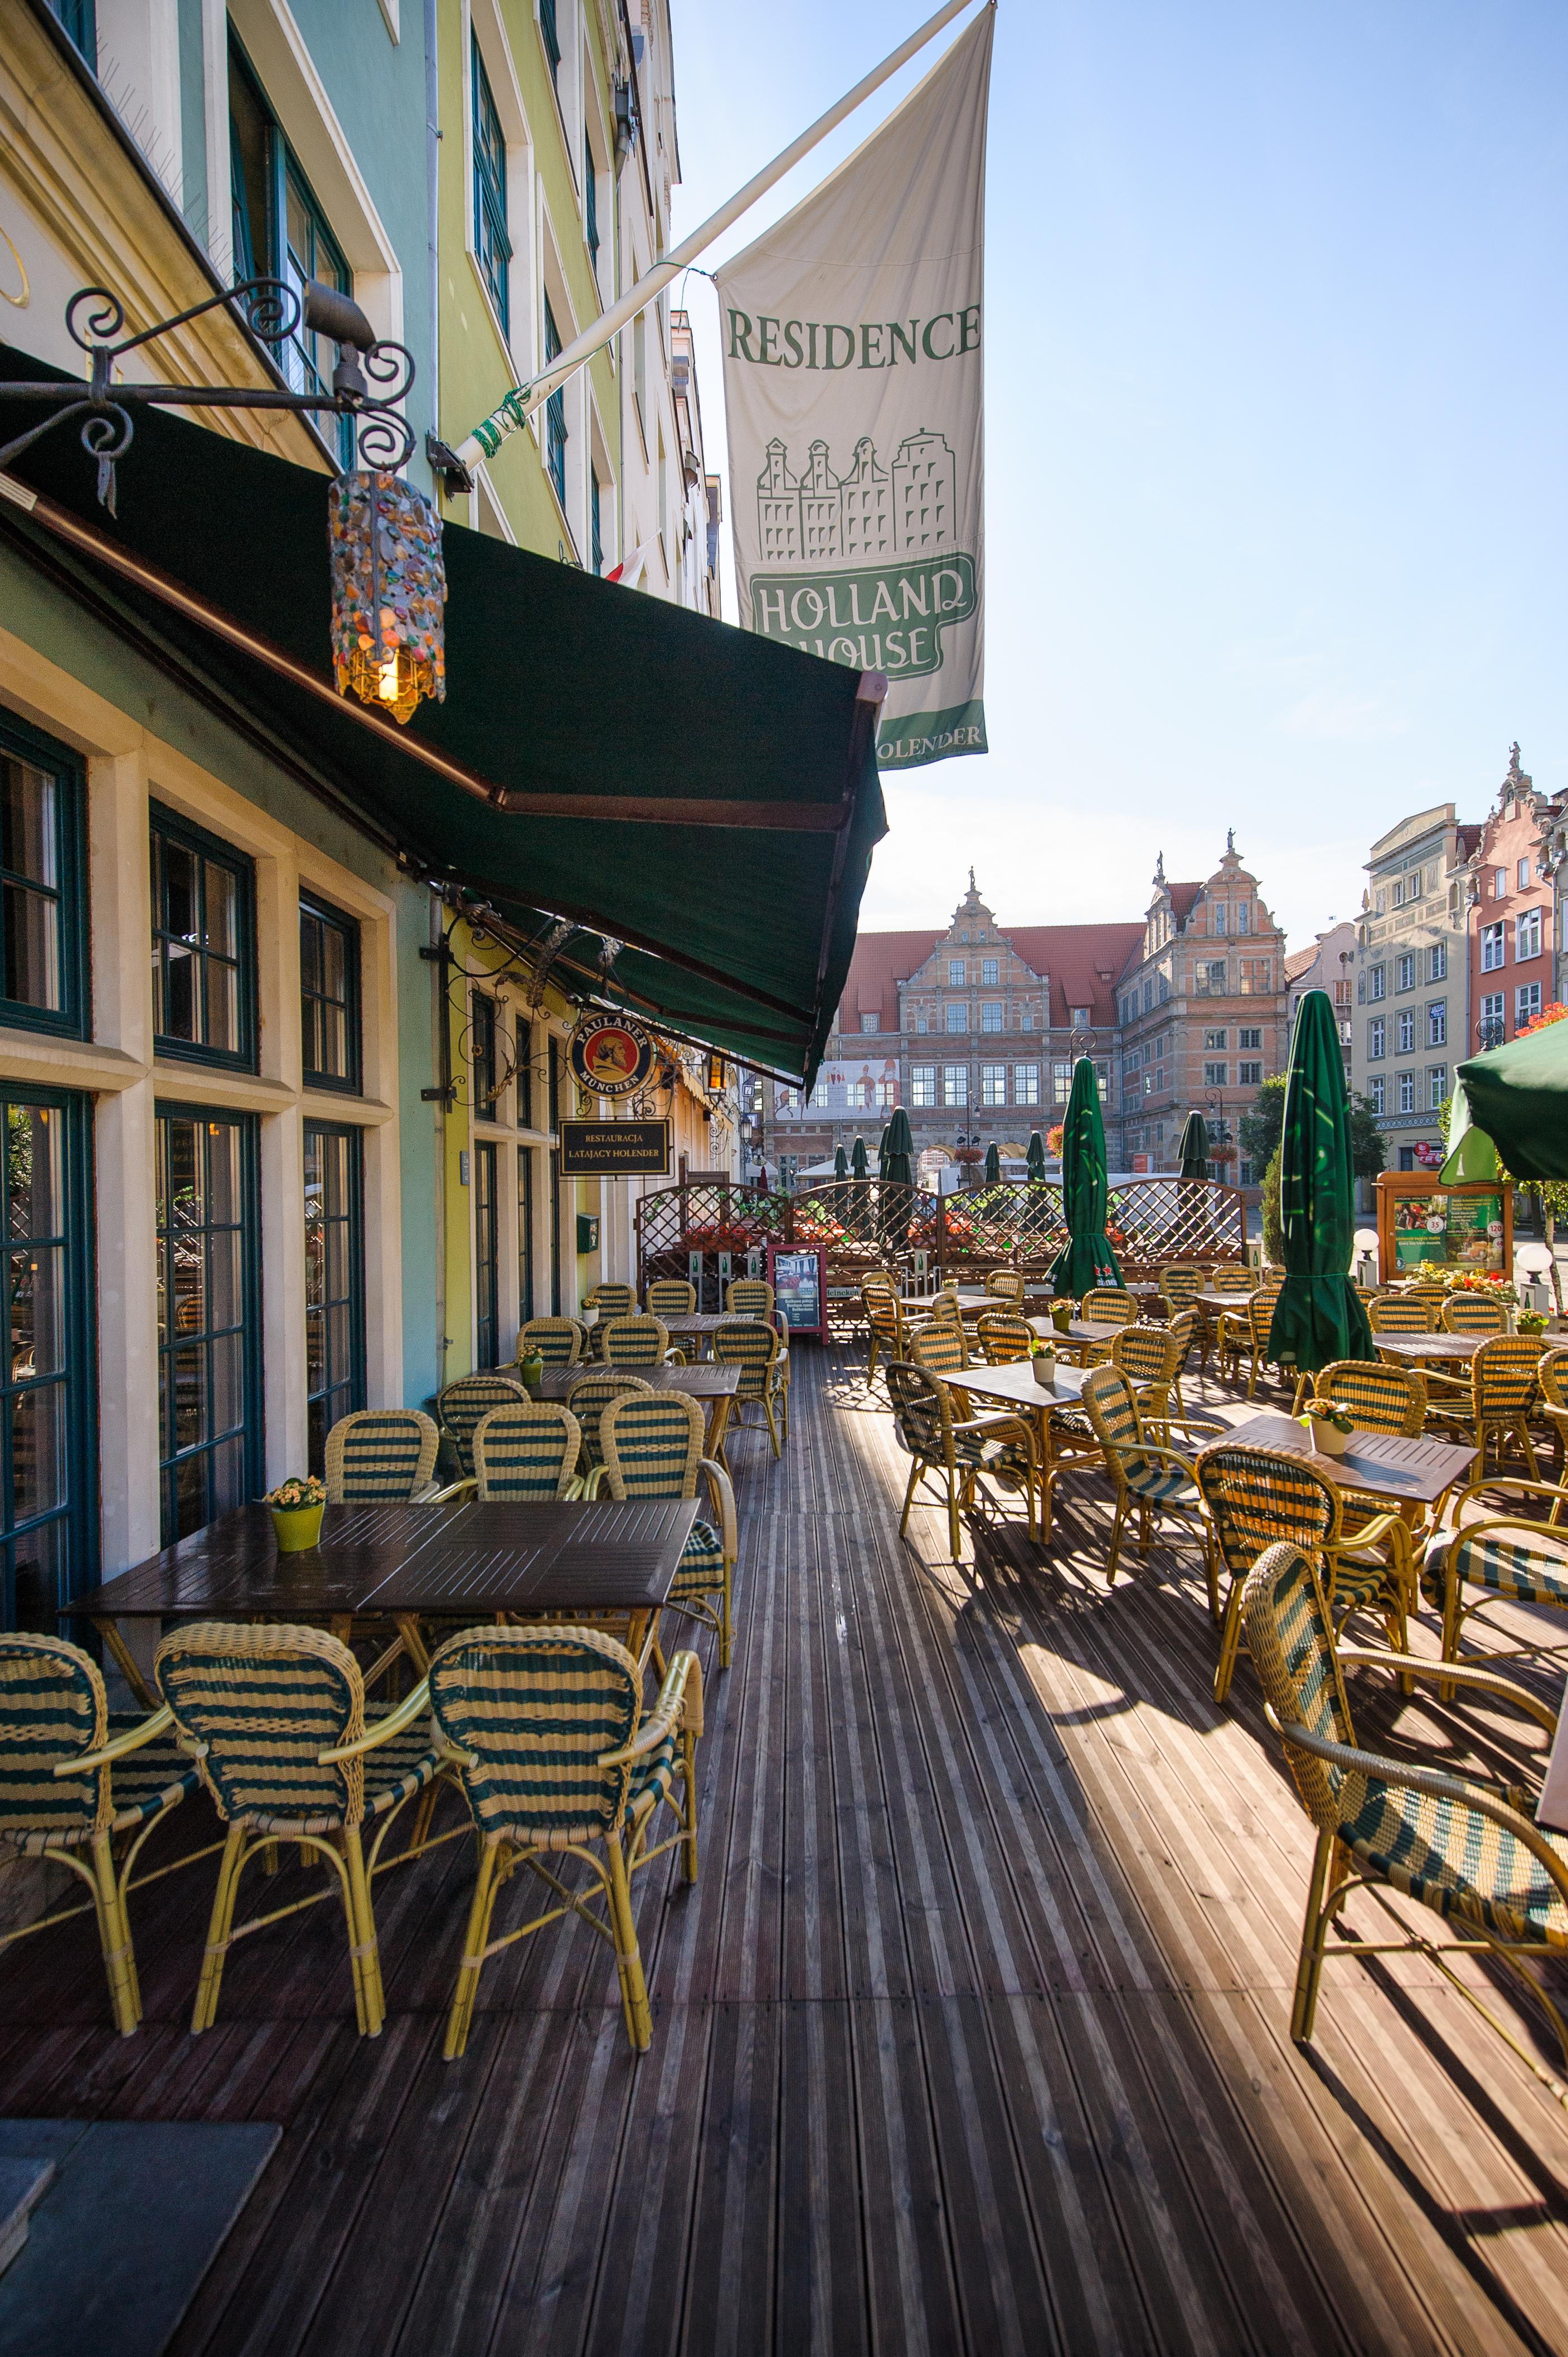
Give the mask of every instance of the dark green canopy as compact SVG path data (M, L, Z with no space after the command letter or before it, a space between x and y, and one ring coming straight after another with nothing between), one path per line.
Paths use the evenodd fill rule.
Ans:
M1348 1275L1354 1231L1354 1179L1342 1049L1333 1006L1326 991L1311 990L1299 1002L1292 1036L1281 1146L1281 1210L1286 1276L1271 1324L1270 1356L1309 1373L1340 1359L1374 1359L1376 1355L1366 1311Z
M988 1186L999 1183L1002 1176L999 1151L996 1144L993 1140L987 1147L983 1169L984 1183Z
M1094 1065L1085 1057L1076 1063L1065 1121L1062 1151L1063 1200L1069 1235L1049 1275L1055 1291L1079 1298L1093 1286L1121 1286L1121 1270L1104 1232L1108 1200L1108 1174L1103 1125Z
M1187 1114L1179 1143L1179 1176L1185 1178L1206 1179L1208 1176L1208 1143L1206 1123L1201 1113L1194 1109Z
M835 1149L833 1159L833 1173L836 1178L846 1178L849 1175L849 1161L842 1143Z
M907 1112L901 1107L895 1111L885 1134L886 1167L883 1174L889 1181L913 1184L912 1158L914 1152L914 1142Z
M885 1179L887 1176L887 1161L889 1147L890 1125L886 1125L881 1135L877 1151L877 1177Z
M1043 1139L1037 1132L1033 1132L1029 1138L1026 1156L1026 1166L1030 1181L1043 1180L1046 1174L1046 1157Z
M33 508L0 500L0 565L25 561L392 855L446 886L470 888L525 945L563 918L585 929L558 947L553 969L568 986L588 987L777 1075L811 1083L843 991L873 846L886 828L875 760L876 705L861 697L862 674L446 521L446 702L424 701L403 730L331 687L327 477L154 408L137 407L133 445L117 464L117 517L96 504L94 467L71 423L46 433L7 469L43 498ZM43 419L43 404L5 400L5 379L44 381L60 372L0 344L0 441ZM136 718L179 741L181 715L157 682ZM599 935L625 944L601 985Z
M1441 1176L1449 1182L1497 1179L1499 1161L1512 1178L1525 1181L1568 1179L1568 1022L1556 1021L1503 1046L1463 1061L1457 1068L1449 1154Z
M857 1135L854 1140L851 1159L851 1168L855 1179L865 1179L868 1175L868 1159L864 1140Z

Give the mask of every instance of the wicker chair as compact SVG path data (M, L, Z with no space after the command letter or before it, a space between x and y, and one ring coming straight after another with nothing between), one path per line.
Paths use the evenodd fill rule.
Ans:
M1554 1445L1557 1477L1562 1480L1568 1454L1568 1349L1558 1348L1545 1351L1538 1371L1539 1396L1534 1413L1550 1426Z
M904 1302L894 1293L880 1293L875 1289L862 1289L870 1340L867 1382L875 1376L878 1359L910 1358L914 1335L923 1330L932 1320L910 1317Z
M1468 1382L1433 1371L1428 1420L1476 1447L1479 1453L1478 1476L1486 1472L1488 1448L1495 1440L1499 1472L1509 1437L1519 1441L1532 1481L1541 1478L1529 1425L1539 1394L1540 1344L1533 1337L1502 1335L1487 1339L1474 1355Z
M776 1314L776 1299L774 1287L765 1280L746 1277L732 1279L725 1289L725 1306L726 1314L739 1318L760 1318L772 1323Z
M585 1354L585 1329L578 1320L567 1318L540 1318L528 1320L520 1329L517 1346L518 1361L532 1352L536 1353L546 1367L575 1364Z
M646 1315L629 1315L610 1319L600 1330L600 1351L605 1365L636 1368L684 1362L683 1354L671 1349L668 1330L659 1318Z
M1022 1312L1026 1290L1025 1273L1012 1266L1003 1266L989 1271L984 1279L986 1293L997 1301L1005 1304L1017 1313Z
M1508 1311L1502 1303L1487 1299L1482 1296L1456 1293L1447 1297L1440 1311L1441 1330L1457 1334L1499 1335L1509 1331Z
M584 1313L589 1313L598 1328L613 1319L639 1314L636 1288L627 1283L607 1281L596 1284L581 1305ZM590 1339L596 1329L595 1325L590 1325Z
M1298 2043L1311 2040L1325 1961L1388 1953L1390 1941L1327 1936L1351 1890L1362 1889L1393 1922L1405 1946L1440 1963L1436 1951L1487 1949L1524 1977L1546 2008L1568 2065L1568 2028L1523 1961L1568 1950L1568 1842L1539 1828L1492 1790L1425 1762L1380 1757L1359 1748L1348 1701L1331 1611L1312 1561L1294 1546L1275 1544L1265 1549L1244 1583L1242 1608L1250 1650L1299 1796L1317 1832L1294 1994L1290 2034ZM1536 1698L1484 1669L1449 1670L1446 1674L1528 1713L1551 1735L1556 1715ZM1452 1921L1458 1936L1452 1943L1412 1935L1408 1921L1383 1893L1394 1890ZM1562 2087L1458 1976L1443 1968L1445 1977L1561 2100ZM1423 1677L1443 1673L1444 1664L1354 1649L1348 1657Z
M1220 1565L1230 1580L1213 1693L1223 1703L1229 1692L1241 1631L1240 1604L1246 1577L1263 1549L1281 1539L1307 1552L1325 1567L1330 1602L1340 1623L1356 1611L1371 1609L1381 1615L1390 1641L1402 1654L1408 1652L1407 1615L1416 1598L1412 1534L1396 1512L1387 1512L1346 1529L1340 1492L1315 1466L1300 1458L1262 1449L1219 1444L1207 1448L1197 1463L1197 1480L1213 1528Z
M1117 1498L1107 1566L1107 1585L1114 1583L1124 1529L1134 1510L1137 1513L1139 1553L1147 1555L1152 1515L1167 1511L1197 1518L1212 1612L1217 1610L1217 1586L1210 1540L1194 1467L1188 1457L1147 1438L1132 1381L1118 1365L1094 1367L1085 1378L1080 1398Z
M432 1659L428 1683L432 1713L467 1800L479 1844L478 1873L444 2047L447 2061L464 2052L486 1959L546 1924L575 1911L605 1938L616 1954L625 2024L635 2052L650 2045L651 2020L629 1891L630 1875L679 1843L687 1883L698 1872L694 1746L703 1730L701 1666L690 1651L673 1656L652 1713L641 1716L641 1676L635 1657L614 1639L591 1628L564 1625L540 1630L496 1627L467 1631L448 1640ZM503 1884L525 1865L560 1902L495 1940L489 1934L495 1901ZM568 1857L586 1864L607 1910L602 1916L553 1870ZM668 1839L650 1846L649 1830L661 1803L671 1807L679 1830Z
M731 1414L736 1426L742 1424L741 1411L746 1405L760 1405L776 1459L779 1457L788 1427L787 1354L776 1328L760 1318L728 1321L713 1331L713 1353L716 1364L738 1366L741 1374Z
M1250 1267L1240 1265L1219 1265L1215 1267L1207 1288L1219 1293L1249 1296L1259 1288L1260 1282L1270 1282L1269 1276L1262 1277Z
M1199 1307L1191 1306L1183 1308L1172 1307L1165 1330L1175 1345L1175 1370L1172 1381L1172 1391L1178 1416L1185 1416L1186 1411L1181 1387L1182 1375L1187 1372L1193 1345L1198 1340L1203 1329L1203 1314Z
M145 1840L175 1805L196 1789L197 1769L177 1749L168 1712L111 1717L101 1671L86 1652L63 1639L42 1634L0 1634L0 1857L47 1857L87 1886L88 1899L0 1931L0 1947L90 1910L95 1914L114 2026L124 2036L137 2029L142 2009L127 1903L133 1868Z
M604 1462L599 1437L599 1427L603 1411L615 1398L634 1394L650 1395L654 1387L627 1369L609 1366L590 1367L568 1385L567 1403L581 1429L582 1446L580 1469L584 1477Z
M1232 1380L1239 1380L1240 1357L1245 1352L1249 1361L1247 1394L1249 1400L1255 1399L1258 1374L1269 1362L1269 1347L1273 1313L1283 1286L1283 1275L1271 1274L1251 1296L1243 1310L1222 1312L1217 1345L1220 1361L1230 1361Z
M1502 1602L1568 1611L1568 1490L1509 1476L1479 1476L1456 1501L1453 1527L1437 1533L1427 1542L1421 1585L1427 1601L1443 1615L1443 1659L1450 1663L1461 1660L1460 1635L1466 1621ZM1488 1637L1507 1637L1510 1641L1487 1644L1485 1659L1524 1658L1548 1661L1555 1670L1568 1668L1568 1638L1551 1643L1518 1635L1517 1626L1503 1631L1488 1627ZM1552 1501L1544 1520L1525 1502L1513 1514L1488 1512L1482 1492L1488 1498L1502 1491L1523 1501L1542 1498Z
M604 1462L587 1480L587 1495L607 1493L617 1500L695 1498L700 1476L705 1480L717 1525L699 1518L686 1542L669 1601L672 1608L718 1631L720 1669L729 1667L732 1643L733 1575L738 1543L734 1491L725 1468L703 1455L704 1420L700 1404L682 1394L668 1391L615 1400L600 1415L600 1443Z
M479 1422L495 1408L511 1405L527 1396L519 1382L505 1375L478 1374L458 1379L437 1396L437 1415L441 1429L456 1456L462 1476L473 1476L473 1435Z
M916 1362L947 1380L961 1378L970 1362L968 1341L963 1330L945 1321L934 1321L912 1338L911 1353ZM966 1404L958 1411L964 1416L970 1412Z
M935 1477L947 1507L951 1554L955 1564L961 1559L961 1507L973 1505L978 1479L983 1473L1010 1490L1024 1490L1031 1539L1036 1533L1036 1496L1039 1475L1038 1454L1033 1433L1024 1417L1004 1413L953 1417L953 1399L946 1383L925 1368L907 1361L893 1361L886 1370L897 1437L913 1460L898 1531L904 1536L918 1487L924 1479Z
M687 1281L665 1278L650 1281L645 1289L644 1305L647 1313L662 1318L669 1316L692 1316L697 1313L696 1288Z
M1189 1260L1166 1263L1157 1272L1158 1289L1171 1315L1192 1302L1206 1286L1206 1274L1201 1263Z
M1133 1323L1137 1317L1137 1304L1133 1296L1119 1287L1090 1287L1083 1296L1079 1314L1084 1322L1122 1325Z
M476 1429L472 1447L480 1501L547 1502L575 1499L583 1493L581 1465L585 1437L575 1414L561 1404L523 1400L493 1409Z
M1237 1297L1237 1307L1234 1315L1243 1349L1251 1348L1251 1330L1245 1304L1264 1280L1248 1265L1221 1264L1215 1268L1205 1289ZM1225 1331L1232 1318L1231 1311L1215 1312L1205 1308L1200 1329L1200 1365L1206 1367L1209 1349L1214 1347L1219 1360L1223 1362L1229 1338Z
M1356 1429L1414 1437L1423 1431L1427 1406L1427 1386L1420 1372L1385 1361L1337 1361L1319 1371L1315 1379L1315 1397L1319 1401L1336 1403L1348 1414Z
M1437 1320L1437 1304L1430 1299L1420 1299L1405 1294L1379 1296L1367 1305L1367 1315L1373 1334L1420 1334L1435 1331Z
M1110 1347L1110 1363L1129 1378L1134 1387L1140 1412L1150 1419L1165 1437L1168 1438L1171 1392L1176 1381L1181 1354L1176 1338L1169 1327L1135 1323L1122 1327Z
M1035 1335L1026 1318L1000 1309L984 1309L975 1318L975 1338L984 1362L993 1365L1017 1362L1029 1357Z
M338 1420L327 1436L325 1472L328 1502L334 1505L376 1502L424 1502L436 1494L433 1477L441 1437L436 1424L420 1410L375 1410L358 1411Z
M331 1889L235 1927L234 1908L244 1866L284 1837L331 1864L344 1908L359 2029L366 2037L379 2035L385 2011L370 1888L387 1834L404 1803L429 1785L439 1770L427 1716L404 1704L367 1734L364 1687L359 1663L338 1638L308 1626L209 1623L182 1627L162 1640L155 1664L158 1688L182 1738L197 1757L200 1778L228 1828L191 2024L193 2036L212 2026L225 1960L234 1941L285 1914L297 1912L334 1895ZM373 1823L378 1827L367 1857L361 1837Z

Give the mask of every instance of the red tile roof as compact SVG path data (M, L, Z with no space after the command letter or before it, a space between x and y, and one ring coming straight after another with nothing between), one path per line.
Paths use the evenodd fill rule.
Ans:
M857 1034L861 1028L861 1013L878 1011L884 1029L896 1031L898 1018L897 982L908 980L944 937L947 928L926 931L861 932L856 942L840 1006L838 1024L841 1033Z
M1287 984L1293 982L1312 966L1318 957L1320 945L1315 941L1311 947L1286 955L1283 963L1283 971Z
M1141 920L1003 929L1018 953L1036 973L1049 974L1052 992L1051 1025L1070 1026L1072 1006L1090 1006L1093 1025L1114 1025L1119 1017L1114 986L1128 963L1142 948L1145 927Z
M1202 882L1178 882L1167 884L1167 888L1178 929L1184 925L1197 898L1205 888Z

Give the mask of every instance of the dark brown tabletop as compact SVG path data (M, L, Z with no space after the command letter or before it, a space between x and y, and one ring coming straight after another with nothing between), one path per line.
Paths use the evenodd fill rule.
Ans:
M1472 1448L1423 1438L1355 1431L1343 1456L1330 1457L1316 1449L1304 1426L1296 1418L1277 1412L1255 1415L1205 1448L1200 1456L1231 1445L1267 1449L1305 1458L1337 1486L1384 1498L1394 1504L1435 1504L1464 1475L1478 1453Z
M1110 1344L1125 1328L1123 1323L1091 1321L1074 1318L1063 1329L1058 1329L1049 1318L1032 1318L1027 1321L1036 1335L1045 1340L1069 1341L1082 1345Z
M1008 1365L972 1367L943 1380L978 1398L995 1399L1037 1411L1077 1405L1085 1379L1083 1370L1057 1364L1054 1383L1048 1386L1037 1383L1029 1361L1017 1361Z
M1487 1335L1445 1333L1380 1333L1374 1330L1373 1340L1378 1351L1412 1361L1473 1360L1482 1342L1494 1338Z
M467 1503L328 1507L317 1549L279 1555L269 1509L258 1503L237 1509L69 1605L70 1612L102 1619L296 1617L312 1620L357 1612L645 1609L664 1602L698 1507L695 1501L602 1501L518 1505Z
M568 1367L546 1367L540 1384L540 1398L569 1404L571 1389L589 1373L623 1373L649 1384L651 1388L675 1390L700 1400L733 1396L738 1389L742 1370L738 1365L703 1361L699 1364L678 1367L665 1365L614 1368L596 1362L580 1362Z
M673 1340L682 1336L702 1337L710 1336L722 1326L741 1320L742 1313L684 1313L663 1315L660 1318Z
M1206 1288L1192 1297L1197 1305L1216 1314L1228 1310L1243 1312L1249 1308L1256 1288L1227 1292Z

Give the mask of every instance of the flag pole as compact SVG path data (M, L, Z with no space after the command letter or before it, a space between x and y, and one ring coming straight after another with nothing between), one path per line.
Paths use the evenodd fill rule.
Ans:
M691 262L972 2L946 0L934 15L685 239L655 264L633 286L550 361L547 368L525 386L513 388L493 412L470 433L455 454L467 468L489 456L564 379L601 349Z

